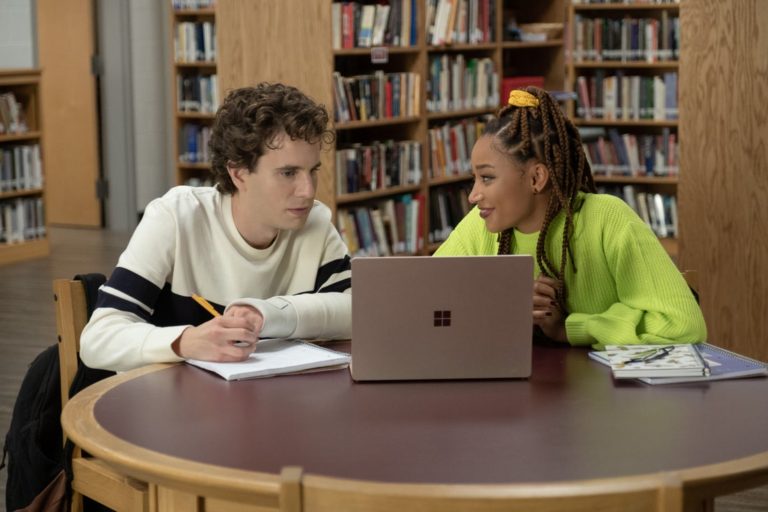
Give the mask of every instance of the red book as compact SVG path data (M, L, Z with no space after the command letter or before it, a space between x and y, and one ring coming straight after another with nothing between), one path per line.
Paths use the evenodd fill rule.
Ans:
M342 48L355 48L354 18L354 11L355 7L354 3L344 3L342 6Z
M514 76L512 77L504 77L502 80L502 91L500 99L502 106L507 104L510 92L515 89L520 89L529 86L535 86L544 89L544 76Z
M383 117L389 118L393 117L392 102L393 98L392 89L392 84L390 80L386 78L384 87L385 91L385 116Z

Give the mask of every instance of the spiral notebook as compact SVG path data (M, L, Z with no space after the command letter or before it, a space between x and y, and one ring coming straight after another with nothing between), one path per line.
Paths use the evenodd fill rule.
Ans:
M698 351L703 358L709 368L709 375L703 376L657 377L638 377L638 380L651 385L704 382L751 377L763 377L768 376L768 365L761 362L722 348L706 343L698 343L690 346ZM600 352L596 351L589 354L592 359L610 366L609 360L605 351Z

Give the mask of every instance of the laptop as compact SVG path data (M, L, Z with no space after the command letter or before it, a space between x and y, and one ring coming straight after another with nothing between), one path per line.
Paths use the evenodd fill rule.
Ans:
M354 381L527 378L531 372L532 334L533 257L526 255L504 255L498 256L424 257L361 257L352 259L352 352L351 374Z

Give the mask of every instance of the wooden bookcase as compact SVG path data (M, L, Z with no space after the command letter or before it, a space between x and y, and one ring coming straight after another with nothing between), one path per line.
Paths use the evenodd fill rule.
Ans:
M172 73L173 120L175 176L175 184L202 184L207 182L210 168L207 152L207 134L213 121L218 102L218 87L216 58L215 11L212 1L185 2L172 0L171 12L170 49Z
M399 116L363 120L335 120L336 151L377 141L412 142L421 145L414 164L420 171L414 180L372 190L344 191L337 170L337 155L333 148L322 155L322 168L317 197L334 210L340 231L356 228L343 225L344 211L373 208L406 195L421 200L412 229L421 234L422 241L405 250L391 247L389 253L429 254L440 244L429 241L439 205L434 199L444 190L462 188L466 191L471 183L469 169L430 176L430 131L447 123L456 123L494 113L500 102L446 111L428 107L431 93L428 89L432 64L436 58L487 59L495 73L488 78L500 96L502 76L542 76L545 88L562 91L566 85L563 29L567 14L566 0L544 0L537 2L522 0L487 0L490 37L481 42L469 43L433 44L427 26L429 0L406 0L399 5L404 9L406 5L413 7L413 42L378 45L374 47L334 48L332 22L335 9L331 0L290 0L261 2L256 10L249 0L216 0L215 13L206 11L205 15L215 19L217 32L217 60L207 69L216 70L222 99L227 90L264 81L279 81L297 86L335 114L335 72L348 79L364 75L409 73L419 83L409 111ZM543 41L513 41L509 27L513 16L520 27L545 23L559 25L559 32ZM199 176L200 169L185 164L179 167L179 177ZM451 207L466 207L465 192L454 192ZM175 11L172 16L175 24L180 19L181 13ZM360 5L375 5L381 2L364 0ZM174 63L175 76L180 74L180 64ZM183 116L176 114L177 131ZM394 221L388 216L386 230ZM402 0L389 0L390 7Z
M27 127L0 130L0 170L2 174L2 188L0 192L0 223L1 227L0 248L0 265L48 255L49 249L43 203L45 194L43 185L42 168L43 140L39 93L41 72L37 69L0 69L0 96L11 92Z
M594 0L573 1L568 8L569 33L567 63L567 88L576 94L578 100L570 106L569 114L582 131L591 156L597 187L621 196L650 224L671 256L676 259L678 253L677 232L677 188L679 171L677 96L679 41L679 2L674 0L652 3L635 0L621 3L605 3ZM638 157L633 161L632 152Z

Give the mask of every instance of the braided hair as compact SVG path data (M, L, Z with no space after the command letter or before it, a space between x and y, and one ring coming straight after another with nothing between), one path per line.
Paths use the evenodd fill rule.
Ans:
M539 102L526 106L506 105L499 110L495 118L486 125L483 134L495 137L499 147L520 164L524 164L533 159L540 161L548 168L552 190L537 243L536 260L543 274L557 280L557 299L559 307L565 312L565 271L569 258L575 273L576 268L570 246L573 229L574 204L579 191L592 192L596 191L590 167L583 150L581 138L574 124L566 117L557 103L546 91L535 87L528 87L524 90L537 98ZM565 213L565 225L562 238L562 253L559 265L554 264L546 252L546 242L551 222L561 210ZM498 254L511 254L513 227L499 234Z

